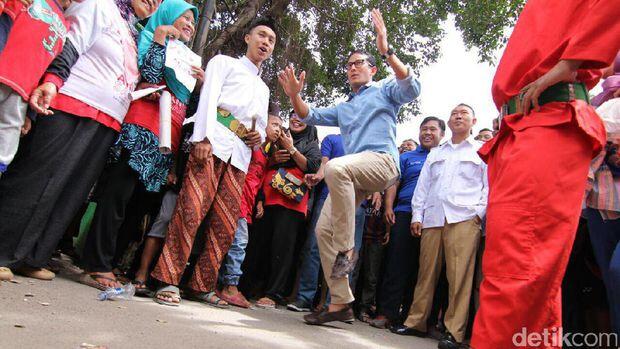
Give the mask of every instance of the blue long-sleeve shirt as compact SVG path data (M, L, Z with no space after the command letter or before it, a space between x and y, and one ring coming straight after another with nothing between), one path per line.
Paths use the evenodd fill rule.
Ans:
M393 78L389 78L376 82L372 82L360 88L357 93L352 93L347 101L340 103L335 106L326 108L310 108L309 114L304 119L305 123L314 125L331 126L336 126L340 128L346 155L369 151L387 153L393 156L397 168L399 163L399 155L396 143L396 126L397 114L401 106L414 100L420 93L420 83L410 74L407 78L400 80Z

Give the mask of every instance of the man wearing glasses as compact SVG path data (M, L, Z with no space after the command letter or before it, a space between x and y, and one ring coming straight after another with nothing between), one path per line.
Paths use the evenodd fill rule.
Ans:
M298 77L291 65L278 74L279 81L284 91L289 97L296 113L308 124L340 127L346 155L328 162L325 169L325 180L330 191L316 227L317 240L323 268L331 294L331 303L326 310L304 316L306 323L317 325L332 321L353 322L354 316L350 304L354 299L348 281L348 274L354 267L357 257L354 252L355 209L368 194L382 191L396 182L399 177L399 155L396 143L396 118L400 107L416 98L420 92L420 84L411 74L410 70L396 56L388 44L386 28L380 10L373 9L371 16L377 35L377 47L384 60L393 69L395 77L376 82L371 81L377 71L375 59L365 51L357 50L352 52L345 65L351 93L347 101L328 108L310 108L300 96L306 75L303 71Z

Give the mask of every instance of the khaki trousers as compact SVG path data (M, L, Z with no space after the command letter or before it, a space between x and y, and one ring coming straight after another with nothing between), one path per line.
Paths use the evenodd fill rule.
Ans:
M461 343L464 339L467 325L477 251L481 232L480 225L473 219L453 224L445 223L444 227L422 229L420 263L418 279L414 293L414 299L405 322L405 326L426 332L426 322L431 310L435 289L445 255L446 267L446 274L449 285L449 304L444 317L444 322L448 331Z
M332 268L338 253L354 249L355 219L355 210L368 194L382 191L396 182L399 175L394 159L388 154L372 152L363 152L337 158L328 162L325 168L325 180L329 189L329 195L325 202L315 230L321 259L322 266L331 296L331 304L350 304L354 299L347 277L335 280L330 279Z

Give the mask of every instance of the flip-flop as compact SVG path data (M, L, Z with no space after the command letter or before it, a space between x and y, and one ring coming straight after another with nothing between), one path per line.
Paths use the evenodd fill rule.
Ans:
M118 282L118 280L102 275L104 274L92 273L94 274L83 273L80 277L78 281L83 284L97 289L103 291L110 287L102 284L96 279L102 279L115 282Z
M206 292L194 293L190 297L198 301L217 308L224 309L229 308L229 304L222 299L214 291Z
M167 286L159 289L155 294L153 298L154 302L158 303L159 304L170 306L175 306L175 307L180 305L181 300L179 288L173 285L169 285ZM161 294L165 292L169 294L171 294L174 296L168 296L168 298L176 298L180 301L176 302L171 302L158 298L158 296L164 296Z
M265 303L261 303L260 300L255 303L256 308L257 307L263 309L275 309L276 307L275 301L273 304L269 303L270 304Z
M217 292L217 296L221 299L232 305L243 308L247 309L251 307L251 303L245 298L241 292L240 292L233 296L226 295L224 292Z
M151 297L153 296L153 292L147 287L146 286L146 282L144 281L138 280L134 280L131 282L135 287L135 295L139 297Z

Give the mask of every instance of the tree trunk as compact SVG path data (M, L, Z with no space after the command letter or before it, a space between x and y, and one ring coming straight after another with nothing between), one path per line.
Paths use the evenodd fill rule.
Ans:
M202 5L200 12L199 20L196 32L196 35L193 42L192 48L195 53L202 56L205 50L206 43L208 36L209 28L213 18L216 6L215 5L215 0L205 0ZM206 61L203 56L203 65L206 65Z
M206 62L206 61L217 54L226 42L232 38L239 30L241 30L256 17L258 10L265 4L266 0L248 0L244 7L240 12L239 16L235 22L223 30L220 34L206 50L202 60Z

